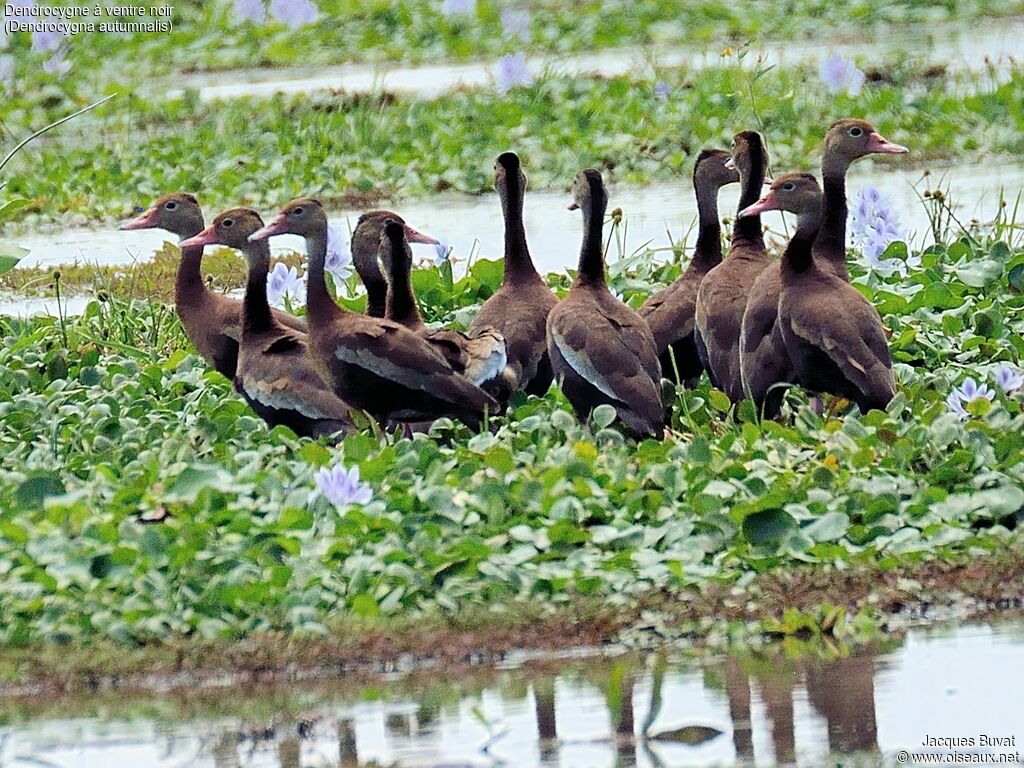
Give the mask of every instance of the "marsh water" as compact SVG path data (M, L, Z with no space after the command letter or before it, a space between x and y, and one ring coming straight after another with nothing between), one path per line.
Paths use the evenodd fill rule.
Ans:
M919 196L929 189L947 189L954 213L962 224L991 221L998 211L1000 198L1006 199L1011 210L1024 188L1024 164L1011 163L938 167L929 172L896 170L866 161L851 168L848 189L852 199L863 186L876 186L889 196L909 242L919 245L931 242L929 212ZM609 261L644 247L660 250L652 258L668 258L670 243L695 240L696 204L689 182L681 180L644 187L617 187L610 190L610 208L622 208L625 217L624 244L609 247ZM415 226L450 244L458 266L473 258L501 258L503 224L497 195L451 195L378 205L397 209ZM130 265L150 260L171 236L159 230L120 231L112 228L69 230L11 237L14 242L31 250L20 266L49 268L74 263L90 265ZM558 271L575 266L582 230L581 216L567 210L568 192L538 191L526 195L524 216L531 250L540 271ZM54 300L43 297L24 302L18 297L0 296L0 314L57 314ZM362 210L332 211L331 222L348 236ZM722 190L719 209L724 213L735 209L739 191L735 184ZM304 250L301 240L291 235L273 239L276 252ZM781 214L768 213L763 220L782 237L785 231ZM434 252L430 246L414 246L414 257L433 264ZM77 299L64 311L71 313L84 306L85 300Z
M974 737L975 747L960 751L994 754L1024 752L1024 720L1020 715L1020 685L1024 664L1024 624L910 630L904 640L861 651L770 646L733 655L707 657L681 651L642 656L583 650L555 655L512 655L497 665L471 667L455 675L412 667L407 672L272 685L233 685L228 677L211 687L188 686L158 694L134 695L116 690L59 698L9 694L0 698L0 765L92 768L273 766L282 768L386 766L426 768L483 766L556 767L751 765L892 764L900 750L944 752L921 747L926 737ZM1007 746L978 747L981 734L1002 740Z
M827 47L814 40L755 43L740 61L744 66L776 65L794 62L813 63L831 53L873 59L911 54L924 65L975 75L983 74L1000 80L1021 54L1020 40L1024 22L1021 18L1010 18L968 25L949 23L909 26L896 30L888 29L882 36L831 42ZM288 69L260 69L192 75L176 81L171 89L154 83L154 95L180 99L187 91L194 91L202 101L338 90L348 93L401 92L429 99L455 89L488 86L493 80L494 62L473 63L408 66L395 63ZM700 69L722 64L724 44L712 43L700 46L640 47L617 49L588 54L532 57L526 65L535 77L547 71L565 76L596 75L611 77L644 73L653 76L654 68L681 67Z

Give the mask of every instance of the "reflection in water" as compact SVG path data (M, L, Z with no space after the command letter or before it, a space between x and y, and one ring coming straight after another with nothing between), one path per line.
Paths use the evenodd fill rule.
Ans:
M874 657L865 656L834 660L827 664L811 664L806 672L806 685L809 699L813 707L826 718L828 725L828 740L831 751L842 753L864 751L874 752L878 750L874 692Z
M368 690L330 687L268 691L265 695L225 696L207 713L211 692L183 709L186 721L161 709L159 696L152 699L152 720L139 715L137 702L106 701L63 702L58 714L46 711L21 723L0 727L0 766L24 762L85 768L132 768L139 765L286 768L391 766L429 768L440 766L539 766L559 768L594 765L651 768L680 765L843 763L852 753L889 755L920 743L925 733L991 733L1024 741L1014 686L1006 684L1006 670L1024 667L1024 637L1008 630L971 627L940 634L913 633L907 644L886 656L850 655L832 659L791 660L776 647L704 662L661 652L652 658L582 659L561 664L558 673L526 669L470 670L467 678L380 683ZM936 696L934 681L959 677L968 681L978 698L960 697L956 687ZM30 703L0 701L0 712L9 722L32 711ZM59 719L76 710L107 713L105 718Z

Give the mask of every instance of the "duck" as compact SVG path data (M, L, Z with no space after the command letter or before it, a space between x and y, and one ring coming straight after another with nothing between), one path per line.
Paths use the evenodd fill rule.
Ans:
M288 233L305 237L308 260L307 314L309 319L310 354L321 374L339 397L356 409L365 411L381 423L416 423L448 416L460 420L472 429L478 429L487 415L498 412L498 402L455 370L427 341L413 331L393 321L352 312L338 305L328 292L324 276L328 231L327 217L319 200L307 197L288 202L270 223L248 236L253 241Z
M730 248L722 263L710 270L700 284L695 305L694 339L697 350L714 387L724 392L734 404L744 398L740 367L739 342L742 318L750 290L758 274L771 263L765 247L760 217L753 215L748 217L737 217L734 223ZM738 210L744 209L758 201L767 171L768 157L761 134L753 131L743 131L735 135L729 164L738 170L742 189Z
M895 395L895 385L887 339L877 310L859 291L812 255L821 231L809 249L805 239L796 247L787 247L781 260L781 285L777 323L790 361L801 386L815 394L834 394L855 402L862 412L886 407ZM738 214L739 218L753 218L765 211L787 208L811 208L823 197L814 176L798 174L780 178L764 197ZM828 203L826 198L821 205L821 220L825 222Z
M786 384L796 384L797 378L789 357L778 320L778 304L781 287L781 261L771 263L755 280L742 320L740 343L740 358L744 390L764 418L776 419L780 413ZM768 210L781 210L797 215L797 227L783 254L783 258L800 259L811 253L821 222L821 189L813 174L794 172L784 174L773 181L768 193L757 202L738 213L741 218L756 215Z
M175 308L187 337L206 362L229 380L233 380L236 372L241 332L242 301L212 292L204 282L201 272L203 248L199 246L182 246L180 241L194 237L205 228L204 217L196 196L185 192L176 192L162 195L142 214L120 226L121 230L163 229L177 236L181 250L176 276L174 299ZM272 310L272 315L277 322L293 330L306 331L305 320L277 310Z
M409 226L399 214L385 209L378 209L362 213L351 236L351 249L353 264L367 292L367 301L366 314L371 317L386 318L386 305L388 290L387 280L381 270L378 258L380 241L384 226L387 221L396 222L404 228L406 239L411 243L440 245L438 240Z
M579 209L583 212L584 232L577 273L567 294L549 313L546 327L547 347L554 375L579 419L586 420L597 405L608 404L615 409L618 419L632 437L662 439L664 435L664 414L660 382L661 369L653 335L645 320L611 293L607 285L602 247L603 222L608 200L601 173L594 169L586 169L578 174L573 185L571 210Z
M528 395L543 396L551 386L553 373L547 348L546 329L548 315L559 301L536 269L528 247L523 216L524 198L528 181L516 152L508 151L499 155L494 162L494 185L501 203L504 223L504 252L502 285L484 302L470 326L470 335L492 329L504 337L508 362L496 388L499 399L505 400L514 392L523 391Z
M234 382L235 389L269 426L285 425L302 437L342 436L355 430L349 406L336 395L314 368L308 354L308 339L306 333L287 327L276 319L269 305L266 290L270 259L269 243L265 240L250 241L248 236L265 226L259 214L251 208L233 208L218 215L213 223L196 235L183 241L182 248L201 248L216 244L242 251L247 263L247 283L241 311L241 336Z
M755 280L748 299L741 327L740 346L741 374L745 391L766 418L776 418L782 403L783 387L772 389L775 384L796 383L792 363L789 359L776 321L781 284L781 262L772 262ZM868 122L852 118L844 118L833 123L826 132L822 162L822 172L825 188L832 197L831 214L822 234L821 217L818 217L818 238L812 238L814 256L822 268L830 271L844 281L850 281L846 261L846 208L845 177L850 164L857 159L871 153L896 154L905 152L906 148L888 141ZM808 217L807 226L813 223Z
M505 371L507 360L505 339L492 327L483 327L470 334L447 328L430 328L422 321L411 280L412 255L407 236L408 227L402 222L386 219L380 236L379 257L381 269L387 284L387 295L385 305L385 318L400 324L421 336L446 358L452 368L486 391L491 391L488 385L499 379Z
M680 277L668 287L652 295L637 311L648 323L654 335L664 378L694 388L705 367L697 353L694 337L694 318L696 298L700 285L707 273L722 261L721 224L718 213L718 193L722 187L739 181L739 175L735 167L725 167L732 154L722 149L705 149L699 153L694 165L693 178L698 210L698 235L692 260Z

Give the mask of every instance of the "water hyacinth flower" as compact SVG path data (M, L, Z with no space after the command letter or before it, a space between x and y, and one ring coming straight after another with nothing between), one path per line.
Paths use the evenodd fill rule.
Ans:
M903 234L899 219L890 199L873 186L867 186L859 189L850 213L850 229L854 246L860 249L873 269L888 275L898 271L902 275L907 274L907 266L914 266L920 263L919 257L913 257L904 262L894 259L884 260L880 258L891 243L902 239Z
M654 86L653 93L656 99L660 101L667 101L671 92L671 88L666 82L659 82Z
M318 19L319 11L316 5L309 0L271 0L270 7L270 13L276 19L293 29L312 23Z
M476 0L444 0L441 6L441 14L448 18L460 15L476 14Z
M63 51L57 50L42 66L43 71L51 75L62 75L68 72L72 64L65 59Z
M267 278L267 295L269 303L274 306L283 307L287 304L305 304L306 292L305 276L300 276L295 267L287 267L281 262L277 262Z
M64 39L64 35L60 32L55 30L41 30L39 31L33 31L31 35L32 42L31 43L32 50L40 53L56 51L61 45Z
M527 67L525 53L519 52L503 56L497 63L495 73L496 86L499 93L503 96L513 88L521 86L527 86L534 81Z
M265 0L235 0L233 8L233 13L236 19L242 21L247 21L254 24L262 24L266 18Z
M358 465L346 470L343 465L339 464L331 468L320 468L314 475L315 484L320 494L336 507L340 508L353 504L366 504L372 500L372 487L367 483L360 481L360 474Z
M859 94L866 79L864 73L851 61L844 59L838 52L821 61L819 67L819 76L831 94L845 93L851 96L855 96Z
M325 261L325 271L337 281L344 281L351 275L353 262L350 250L345 240L338 232L334 226L328 226L327 255Z
M444 263L449 260L452 252L452 248L446 240L441 240L434 246L435 250L435 266L439 267Z
M14 57L8 54L0 57L0 89L8 90L13 86L14 80Z
M949 410L963 419L968 418L970 414L967 408L973 402L984 399L992 402L995 393L984 383L979 384L971 377L967 377L961 386L952 390L946 400Z
M530 33L531 17L529 11L525 9L503 9L500 15L501 23L504 34L509 37L517 37L523 42L528 42L530 38Z
M1004 364L994 371L993 378L996 384L1005 394L1009 395L1024 387L1024 376L1020 370L1012 366Z

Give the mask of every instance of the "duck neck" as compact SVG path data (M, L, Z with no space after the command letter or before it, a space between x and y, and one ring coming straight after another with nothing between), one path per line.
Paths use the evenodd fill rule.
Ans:
M590 201L583 209L584 231L576 282L585 285L604 285L606 280L605 275L605 266L602 247L603 243L603 221L607 205L607 201L599 193L597 200L592 192Z
M692 264L698 267L709 269L722 261L721 233L722 229L718 209L717 200L719 188L713 184L701 183L699 179L695 188L698 211L698 234Z
M406 326L417 327L423 327L423 322L418 309L411 282L411 266L409 258L404 249L403 243L391 243L392 255L392 265L389 289L387 293L385 317Z
M200 246L192 246L181 249L175 284L175 302L177 306L200 300L205 294L207 289L201 273L201 266L204 248ZM203 230L204 226L202 221L179 234L179 242L197 235Z
M243 333L261 333L270 329L273 321L266 291L270 260L270 248L266 239L247 243L244 250L248 266L246 290L243 303L241 320Z
M741 183L741 194L737 210L739 211L757 202L760 197L766 174L766 169L763 157L760 152L753 152L749 158L750 166L747 173L742 174ZM744 217L737 217L733 224L732 243L733 247L741 244L758 246L764 248L763 230L760 215Z
M797 229L788 244L783 254L783 268L793 273L802 273L808 270L812 263L812 251L822 220L820 206L812 210L799 214L797 222Z
M503 191L500 196L505 227L504 248L504 284L508 284L539 277L529 252L523 219L524 193L518 173L507 173Z
M367 315L380 318L387 316L388 287L386 281L382 279L377 275L368 275L363 277L363 281L367 294Z
M327 289L325 279L325 265L327 250L327 230L326 225L305 237L308 262L307 309L310 320L310 327L321 326L340 316L344 311L334 300Z
M822 203L821 224L815 244L815 252L833 270L846 274L846 223L848 214L845 183L849 163L833 154L827 154L822 163L823 199Z

